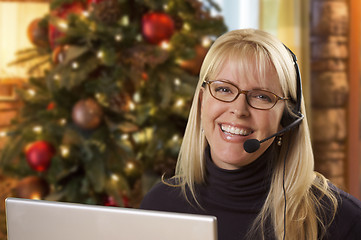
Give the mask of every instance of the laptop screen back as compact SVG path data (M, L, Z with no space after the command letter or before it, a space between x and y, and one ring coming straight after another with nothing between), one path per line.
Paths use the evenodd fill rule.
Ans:
M217 240L217 221L215 217L209 216L144 210L90 205L70 203L65 203L37 200L10 198L6 200L6 214L7 220L8 240L120 240L185 240L199 240L203 239L210 240Z

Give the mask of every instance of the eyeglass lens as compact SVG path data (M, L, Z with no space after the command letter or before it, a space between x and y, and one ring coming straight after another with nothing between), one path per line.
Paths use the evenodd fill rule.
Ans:
M261 109L269 109L273 107L276 103L278 101L278 97L274 94L270 92L263 90L258 90L242 91L232 84L222 81L213 81L209 83L209 88L212 96L217 99L221 101L227 102L231 102L235 100L238 96L238 95L242 93L246 94L246 98L249 105L254 108Z

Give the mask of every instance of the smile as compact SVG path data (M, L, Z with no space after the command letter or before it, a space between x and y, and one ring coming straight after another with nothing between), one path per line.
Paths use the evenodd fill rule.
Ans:
M246 136L250 135L253 131L249 129L245 129L239 128L233 126L227 125L222 124L221 127L221 128L223 132L235 135Z

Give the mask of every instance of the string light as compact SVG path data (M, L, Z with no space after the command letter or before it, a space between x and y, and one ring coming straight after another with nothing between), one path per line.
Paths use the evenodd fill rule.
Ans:
M133 170L135 168L135 164L132 162L127 162L126 167L127 170Z
M208 37L204 37L202 40L202 46L206 48L208 48L211 44L211 39Z
M178 99L175 104L175 106L179 108L183 106L184 106L184 100L182 99Z
M164 3L163 8L166 12L169 8L170 7L166 4L165 5Z
M189 23L184 23L183 26L184 30L189 31L191 30L191 27Z
M67 21L61 20L60 19L57 25L64 30L68 29L68 24L65 22Z
M128 105L130 110L133 110L131 111L135 110L135 104L131 101L129 101Z
M121 137L122 140L128 140L129 139L129 135L127 134L122 134Z
M129 17L126 15L124 15L121 20L121 25L124 26L129 26Z
M176 86L180 86L181 84L181 80L179 78L175 78L174 81L174 83Z
M69 156L70 152L70 150L68 146L62 145L58 148L60 148L60 152L62 156L62 157L67 158Z
M116 174L111 174L111 180L115 182L118 182L120 179L118 175Z
M78 69L79 65L78 62L73 62L72 65L73 70L74 69Z
M33 131L36 133L41 133L43 130L44 129L40 126L35 126L34 128L33 126Z
M88 11L83 11L82 14L84 17L88 18L90 15Z
M121 34L116 34L115 36L115 40L118 42L120 42L122 39L123 38Z
M67 121L65 118L63 118L59 120L59 124L62 126L66 125Z
M55 81L59 81L60 79L61 78L59 74L55 74L53 77L53 78Z
M31 89L28 89L27 91L29 95L33 97L33 96L37 95L36 94L35 90Z
M97 57L101 59L102 58L104 57L104 52L102 51L98 51L97 56Z
M7 136L7 132L3 131L0 131L0 137L6 137Z
M140 42L141 40L142 42L143 37L142 39L142 35L138 34L136 37L136 40Z
M162 41L160 45L162 49L167 50L171 49L170 48L170 45L168 41Z
M133 100L137 103L139 103L141 100L141 96L139 92L136 92L133 96Z
M172 137L172 141L177 142L179 140L179 136L176 134Z

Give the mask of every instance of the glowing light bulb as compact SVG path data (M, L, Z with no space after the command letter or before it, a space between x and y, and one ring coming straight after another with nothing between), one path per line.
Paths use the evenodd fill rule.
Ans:
M68 29L68 23L67 25L66 21L61 20L58 22L58 26L64 30Z
M186 31L190 31L191 29L191 27L189 23L185 23L184 22L183 27Z
M82 15L87 18L87 17L91 16L90 15L88 11L84 11L83 10Z
M129 26L129 17L126 15L124 15L121 20L121 25L124 26Z
M79 67L79 66L78 62L73 62L72 65L73 70L74 69L78 69Z
M129 139L129 135L127 134L122 134L121 137L122 140L128 140Z
M43 130L44 129L40 126L35 126L34 128L33 126L33 131L36 133L41 133Z
M64 118L63 118L59 120L59 124L62 126L64 126L67 122L68 121Z
M131 101L130 100L128 105L130 110L135 110L135 104Z
M175 104L175 106L179 108L183 106L184 104L184 100L182 99L178 99Z
M97 56L99 58L103 58L104 56L104 52L102 51L98 51Z
M139 92L136 92L133 96L133 100L137 103L139 103L141 100L141 94L140 96Z
M115 36L115 40L118 42L120 42L122 39L123 38L121 34L116 34Z
M58 148L60 148L60 152L63 157L65 158L69 156L70 152L70 150L68 146L63 145Z
M136 36L136 40L140 42L141 40L142 42L143 37L142 39L142 34L141 36L140 34Z
M53 77L53 78L55 81L59 81L60 79L61 78L59 74L55 74Z
M168 41L162 41L160 45L162 49L166 50L170 49L170 45Z
M6 137L7 136L7 132L3 131L0 131L0 137Z
M172 137L172 141L173 141L175 142L179 140L179 136L176 134Z
M115 182L118 182L120 180L119 176L115 174L111 174L111 180Z
M204 37L202 40L202 46L207 48L208 47L211 45L211 39L208 37Z
M175 78L174 81L174 83L176 86L180 86L181 84L181 80L179 78Z
M135 166L133 162L129 162L126 164L126 168L129 170L133 170L135 167Z
M28 89L27 91L29 95L33 97L33 96L37 95L36 94L35 90L31 89Z

